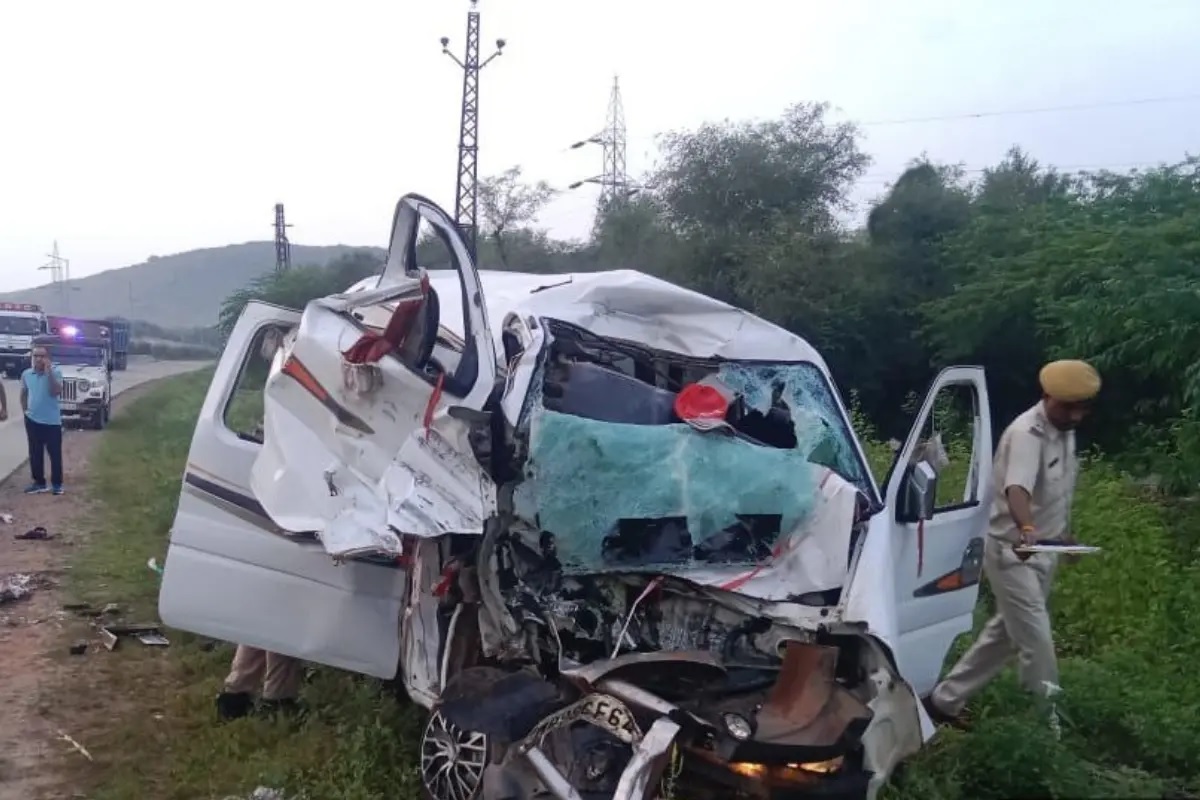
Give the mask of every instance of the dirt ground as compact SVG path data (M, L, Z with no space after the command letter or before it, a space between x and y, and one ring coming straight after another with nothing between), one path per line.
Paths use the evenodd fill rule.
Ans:
M46 696L51 687L59 686L68 670L82 693L102 687L87 687L87 673L70 660L90 658L99 644L86 619L64 609L59 587L67 573L71 552L87 534L89 457L102 432L70 429L64 432L63 454L66 492L63 496L21 494L30 478L26 464L0 486L0 513L12 514L12 524L0 523L0 585L11 575L30 575L33 591L18 599L0 602L0 800L79 798L86 796L71 789L69 771L58 768L66 757L85 759L66 738L73 727L70 711ZM150 382L123 393L113 401L115 414L158 382ZM45 527L52 540L20 540L13 538L37 526ZM73 634L88 641L88 653L81 655L69 654Z

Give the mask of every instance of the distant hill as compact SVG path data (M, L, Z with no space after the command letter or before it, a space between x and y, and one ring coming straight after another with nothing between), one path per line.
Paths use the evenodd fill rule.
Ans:
M232 292L274 268L274 244L266 241L195 250L161 257L152 256L147 262L71 280L69 296L52 285L0 294L0 301L39 303L48 312L96 318L117 315L150 322L169 328L216 325L220 303ZM292 244L291 253L293 265L325 265L334 259L357 250L383 251L377 248L360 248L343 245L325 246L308 246Z

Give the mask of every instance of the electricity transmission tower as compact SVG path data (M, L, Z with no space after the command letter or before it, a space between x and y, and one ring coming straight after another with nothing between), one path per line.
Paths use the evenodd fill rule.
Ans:
M291 265L290 248L290 243L287 236L286 229L292 225L285 223L284 208L283 203L277 203L275 207L274 236L276 259L275 269L277 274L289 270Z
M70 260L60 256L58 245L55 240L51 253L46 256L51 260L37 269L50 271L52 285L56 287L59 295L59 299L65 311L69 313L70 303L70 294L68 290L68 286L70 279Z
M476 254L477 236L477 192L479 89L479 72L496 57L502 54L507 40L496 39L496 51L484 61L480 62L480 15L477 9L477 0L470 0L467 22L465 50L461 60L449 51L450 37L441 37L442 51L463 70L463 80L455 203L455 221L463 235L473 258Z
M51 260L37 269L42 270L49 270L51 277L51 283L57 284L70 280L69 269L69 260L60 256L57 241L55 241L51 253L46 256Z
M577 149L589 144L598 144L602 146L603 170L600 175L578 181L570 185L569 189L575 189L586 183L599 184L601 188L600 201L601 207L626 199L640 189L628 179L626 164L627 130L618 76L614 77L604 129L599 133L573 144L570 149Z

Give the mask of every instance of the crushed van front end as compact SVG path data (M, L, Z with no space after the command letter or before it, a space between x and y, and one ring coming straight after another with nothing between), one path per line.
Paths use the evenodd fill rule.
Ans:
M810 364L732 362L680 357L633 343L596 337L567 324L546 320L550 341L541 351L525 402L506 428L481 416L470 438L482 463L490 464L498 486L497 512L480 540L465 541L446 575L444 683L423 742L422 776L432 797L457 798L455 786L474 786L485 800L525 797L650 799L869 797L898 760L921 745L916 704L876 639L842 621L842 597L870 508L855 446L824 377ZM732 405L719 427L680 420L678 399L684 387L705 381L723 388ZM459 757L488 754L459 776Z
M383 358L364 382L342 362L343 349L370 315L356 311L353 295L311 304L277 359L267 388L266 443L254 466L254 492L281 528L312 532L334 559L372 558L405 565L409 578L403 613L400 674L413 699L431 710L421 747L421 778L427 795L444 800L872 797L897 763L922 744L918 704L874 630L847 619L845 598L878 496L845 413L818 355L777 329L753 331L748 316L679 290L617 284L561 310L576 321L510 313L499 336L509 370L485 405L397 409L395 365ZM610 331L602 336L581 323L600 313ZM637 306L640 314L633 320L608 309ZM323 395L311 388L343 385Z

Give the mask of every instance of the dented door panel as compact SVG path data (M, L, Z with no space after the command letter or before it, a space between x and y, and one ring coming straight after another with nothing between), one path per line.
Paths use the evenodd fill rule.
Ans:
M404 571L368 563L335 564L311 536L290 536L272 519L250 490L250 472L264 446L227 428L224 415L244 366L254 355L256 336L268 327L287 328L299 321L298 312L251 302L241 316L221 357L197 421L169 546L159 600L159 614L166 624L183 630L380 677L394 676L399 655L399 617L406 585Z

